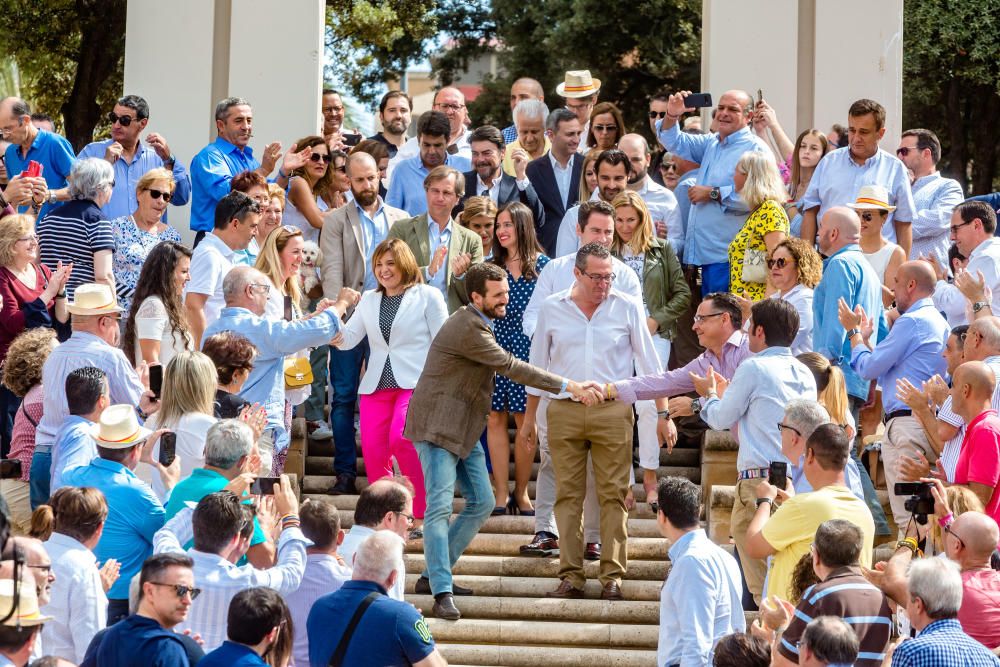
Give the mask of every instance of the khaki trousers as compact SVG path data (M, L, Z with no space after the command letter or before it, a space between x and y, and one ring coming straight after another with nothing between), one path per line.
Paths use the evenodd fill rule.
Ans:
M5 479L0 481L0 490L10 509L13 532L19 535L27 535L30 529L32 512L29 499L29 483L16 479Z
M602 548L599 578L603 586L612 581L620 584L627 567L627 512L624 501L628 491L631 466L633 414L631 406L618 402L607 402L590 407L568 400L555 400L550 403L547 413L549 449L554 469L556 486L555 516L560 536L560 579L568 579L575 588L583 588L586 580L583 567L584 548L582 511L586 489L588 452L592 460L597 497L600 508L600 533Z
M756 512L756 487L767 478L758 478L737 481L734 502L731 515L731 534L735 542L747 587L753 596L756 603L760 606L767 569L766 560L751 558L746 552L746 534L750 523Z
M891 508L900 539L905 536L906 527L911 514L903 507L908 496L898 496L894 494L894 485L899 480L898 467L900 460L905 456L916 458L917 451L924 455L933 468L937 457L927 440L926 435L918 419L912 416L902 416L891 419L886 423L881 452L882 459Z

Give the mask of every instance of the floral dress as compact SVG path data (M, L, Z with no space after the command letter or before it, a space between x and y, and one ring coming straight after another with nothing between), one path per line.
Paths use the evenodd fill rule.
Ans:
M772 200L766 200L749 215L743 226L730 243L729 248L730 280L730 293L737 295L745 292L750 300L755 301L762 299L765 295L766 283L750 283L742 281L743 262L747 247L766 253L764 238L770 232L781 231L787 235L790 229L787 214L780 203Z
M150 251L159 243L165 241L182 242L179 231L167 225L159 234L147 232L138 228L132 216L122 216L111 221L112 233L115 245L113 257L113 267L119 304L127 315L142 267Z
M527 280L522 273L516 280L508 270L509 298L505 317L494 320L494 332L498 344L522 361L528 361L531 341L523 332L522 323L524 311L533 293L537 280L537 275L550 260L546 255L539 255L535 265L536 279ZM491 410L501 412L524 413L526 408L526 394L524 385L518 384L498 373L492 398Z

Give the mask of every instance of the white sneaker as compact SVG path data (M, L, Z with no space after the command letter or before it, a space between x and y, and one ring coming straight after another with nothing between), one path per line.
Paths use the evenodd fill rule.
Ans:
M329 440L333 438L333 434L331 429L327 424L322 424L308 435L312 440L321 441Z

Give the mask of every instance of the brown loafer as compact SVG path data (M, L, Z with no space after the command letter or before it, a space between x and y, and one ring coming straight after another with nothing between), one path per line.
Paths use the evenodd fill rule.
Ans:
M601 595L601 599L608 600L613 600L617 601L625 599L623 595L619 584L613 581L609 581L604 586Z
M587 543L585 550L584 559L592 561L600 560L602 551L601 543Z
M562 579L557 589L546 593L546 597L552 598L573 599L582 599L584 596L584 591L573 586L568 579Z

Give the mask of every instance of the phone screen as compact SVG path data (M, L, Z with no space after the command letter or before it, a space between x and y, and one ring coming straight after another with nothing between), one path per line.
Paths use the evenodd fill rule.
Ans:
M768 482L779 489L784 490L787 484L787 463L783 462L770 462L769 469Z
M274 487L280 478L274 477L258 477L253 483L251 487L251 494L256 495L274 495Z
M163 375L163 366L159 364L149 366L149 387L156 399L160 399L161 395Z
M361 141L362 135L354 133L345 133L341 136L344 142L347 146L355 146Z
M176 457L176 433L168 432L161 435L159 445L159 454L158 459L161 464L165 466L170 466Z

